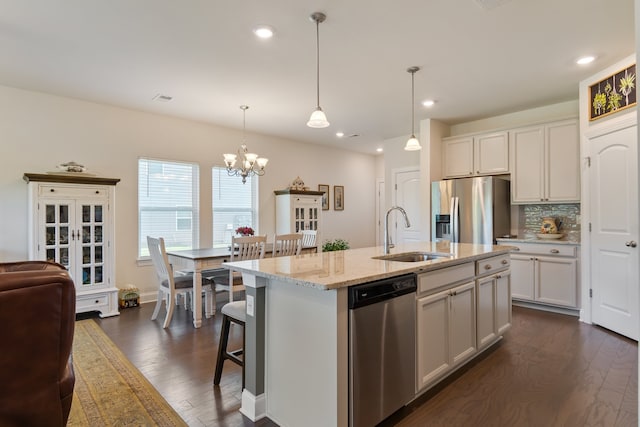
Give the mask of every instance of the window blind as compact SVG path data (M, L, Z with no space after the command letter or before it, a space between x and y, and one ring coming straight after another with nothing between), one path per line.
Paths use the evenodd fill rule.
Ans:
M191 163L140 158L138 164L138 198L139 244L138 257L149 257L146 236L164 237L167 250L176 250L197 248L199 244L199 168L197 164Z

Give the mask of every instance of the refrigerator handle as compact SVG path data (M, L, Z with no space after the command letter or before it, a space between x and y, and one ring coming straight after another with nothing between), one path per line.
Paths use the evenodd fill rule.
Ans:
M452 197L451 202L450 222L452 226L452 242L459 242L459 220L458 216L459 212L458 203L459 200L458 197Z

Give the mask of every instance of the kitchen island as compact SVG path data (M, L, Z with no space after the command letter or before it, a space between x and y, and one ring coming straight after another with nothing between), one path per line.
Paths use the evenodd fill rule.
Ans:
M476 283L496 284L504 277L499 274L491 276L492 271L506 271L508 277L509 247L505 246L421 242L399 245L391 250L391 254L418 252L435 253L448 256L420 262L402 262L377 259L383 255L383 246L343 251L235 262L222 265L242 272L246 288L247 314L245 329L245 388L242 394L241 412L254 421L266 416L282 426L348 426L348 290L350 286L413 273L418 275L418 292L416 302L420 311L421 304L455 297L449 286L472 285L471 299L474 304L464 316L473 322L473 333L468 333L473 351L466 349L457 359L441 364L433 354L425 354L421 363L421 337L436 337L442 334L421 331L418 326L416 396L441 379L462 363L471 359L482 347L475 342L483 341L484 348L499 339L511 314L510 297L505 300L499 315L493 310L498 303L494 287L489 294L478 292L478 297L490 294L490 301L485 301L493 309L484 322L481 308L476 312ZM491 329L487 339L479 331L486 331L485 322ZM449 322L444 318L439 326L443 329ZM443 337L447 343L455 340ZM476 313L478 326L476 335ZM508 281L506 292L510 291Z

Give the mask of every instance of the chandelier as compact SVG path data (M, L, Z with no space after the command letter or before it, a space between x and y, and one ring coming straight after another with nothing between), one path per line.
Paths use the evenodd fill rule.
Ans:
M242 144L236 154L223 154L227 171L230 176L241 176L243 184L246 183L246 177L254 175L262 176L265 172L265 167L268 161L267 158L258 157L258 154L248 152L245 135L246 131L246 110L250 107L246 105L241 105L239 108L243 110L243 131ZM239 165L235 166L238 160L240 161Z

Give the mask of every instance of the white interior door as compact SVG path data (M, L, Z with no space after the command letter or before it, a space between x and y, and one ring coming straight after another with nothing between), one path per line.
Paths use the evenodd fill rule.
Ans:
M589 138L589 143L591 164L589 172L591 192L591 252L592 322L636 340L638 339L639 313L639 300L638 291L640 275L639 270L637 248L634 243L638 241L638 213L637 126L633 125Z
M417 169L395 171L393 175L394 179L394 204L403 208L406 212L410 222L410 227L406 227L404 220L396 209L390 216L390 229L394 231L394 243L413 242L421 241L421 222L420 202L421 198L420 191L420 175Z

